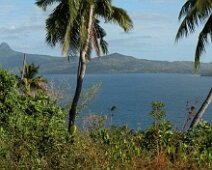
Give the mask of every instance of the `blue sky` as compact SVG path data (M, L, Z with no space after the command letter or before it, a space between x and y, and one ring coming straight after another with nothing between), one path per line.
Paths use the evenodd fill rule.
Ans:
M182 60L186 60L193 61L194 52L198 35L194 34L187 39L183 39L176 44L175 41L175 36L180 23L177 19L179 11L185 0L114 0L114 4L127 10L134 21L134 29L126 34L117 26L111 24L103 25L107 32L107 40L109 43L109 49L110 53L116 52L140 58L155 60L167 60L171 61ZM41 54L47 54L55 56L61 56L61 51L59 47L51 49L45 42L45 20L49 13L48 11L44 12L34 5L35 0L1 0L0 13L0 42L3 41L8 43L15 50L23 52ZM207 47L207 53L203 55L201 61L206 62L212 62L212 47L210 43Z

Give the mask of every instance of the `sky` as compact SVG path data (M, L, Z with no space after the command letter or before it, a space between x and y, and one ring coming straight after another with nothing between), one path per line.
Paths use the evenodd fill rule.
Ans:
M134 28L127 34L116 25L108 24L103 24L103 26L107 32L107 40L109 44L109 53L115 53L115 52L144 59L155 60L182 61L193 61L194 57L194 53L198 36L200 29L196 29L196 33L187 38L181 40L177 43L175 43L175 36L180 23L177 18L180 10L185 1L186 0L113 0L115 6L124 8L130 15L134 23ZM36 0L0 0L1 3L0 8L0 42L6 42L15 50L22 52L37 54L43 54L55 56L62 56L60 47L52 48L47 45L45 41L46 32L45 27L45 21L52 9L48 9L46 13L40 9L34 4ZM207 53L202 56L201 61L204 62L212 62L212 44L207 45Z

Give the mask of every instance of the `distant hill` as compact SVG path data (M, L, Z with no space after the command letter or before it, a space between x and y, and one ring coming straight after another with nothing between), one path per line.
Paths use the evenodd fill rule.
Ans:
M155 61L151 60L139 59L129 56L121 55L123 54L114 53L114 54L92 59L88 64L87 73L93 73L97 74L104 73L193 73L193 62L183 61L167 62L169 61ZM27 63L34 63L40 66L40 74L72 74L77 72L77 66L78 58L76 57L71 58L69 62L66 57L58 57L43 55L31 54L27 54ZM0 46L0 66L11 71L11 72L18 73L19 69L22 65L24 53L13 50L7 43L2 43ZM207 74L211 73L212 67L212 63L201 63L200 73L207 75Z

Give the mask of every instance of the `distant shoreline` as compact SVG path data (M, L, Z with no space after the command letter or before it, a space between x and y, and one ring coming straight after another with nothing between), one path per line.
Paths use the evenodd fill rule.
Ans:
M181 75L188 75L200 77L202 76L211 77L211 76L202 75L200 74L184 73L172 73L156 72L133 72L135 73L131 72L121 72L119 73L116 72L112 73L86 73L86 75L126 75L141 74L166 74ZM43 73L40 75L76 75L76 73Z
M134 57L121 54L117 53L114 53L109 55L103 56L100 58L93 58L87 65L87 69L86 74L125 74L156 73L179 74L194 74L194 63L190 61L172 61L174 62L166 61L151 60L143 59L139 59ZM67 59L63 57L55 57L44 55L31 54L27 54L27 63L29 64L33 63L36 65L40 66L39 71L40 74L66 74L68 75L77 73L78 59L77 57L72 58L68 63ZM0 45L0 64L3 68L8 70L13 73L19 73L23 63L23 53L13 50L8 44L4 43ZM202 63L198 73L201 75L211 75L212 63Z

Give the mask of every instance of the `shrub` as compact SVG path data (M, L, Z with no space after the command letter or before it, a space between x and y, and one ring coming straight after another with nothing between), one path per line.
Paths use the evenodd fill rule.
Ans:
M54 102L50 100L48 96L44 93L40 93L35 97L20 94L15 77L5 71L0 70L0 76L1 80L0 85L0 91L1 95L0 100L0 117L0 130L1 128L0 135L1 141L0 145L1 151L1 161L5 160L5 164L9 158L11 165L23 165L27 163L30 167L32 162L38 164L41 160L50 161L49 165L51 165L55 167L58 166L62 156L65 151L64 147L69 141L69 136L66 130L65 118L66 114L61 108L55 106ZM46 160L44 159L49 158Z
M85 122L86 131L78 131L71 137L67 131L66 122L66 113L63 108L56 106L55 101L51 99L47 93L41 91L34 96L23 94L17 86L17 82L14 76L4 70L0 70L0 150L0 169L96 169L190 169L211 169L212 153L212 126L206 122L202 122L195 128L184 133L173 130L171 123L163 119L165 114L164 107L164 103L154 101L151 114L155 121L146 131L137 131L126 126L120 127L112 126L106 129L106 122L107 120L105 116L96 114L88 117Z

